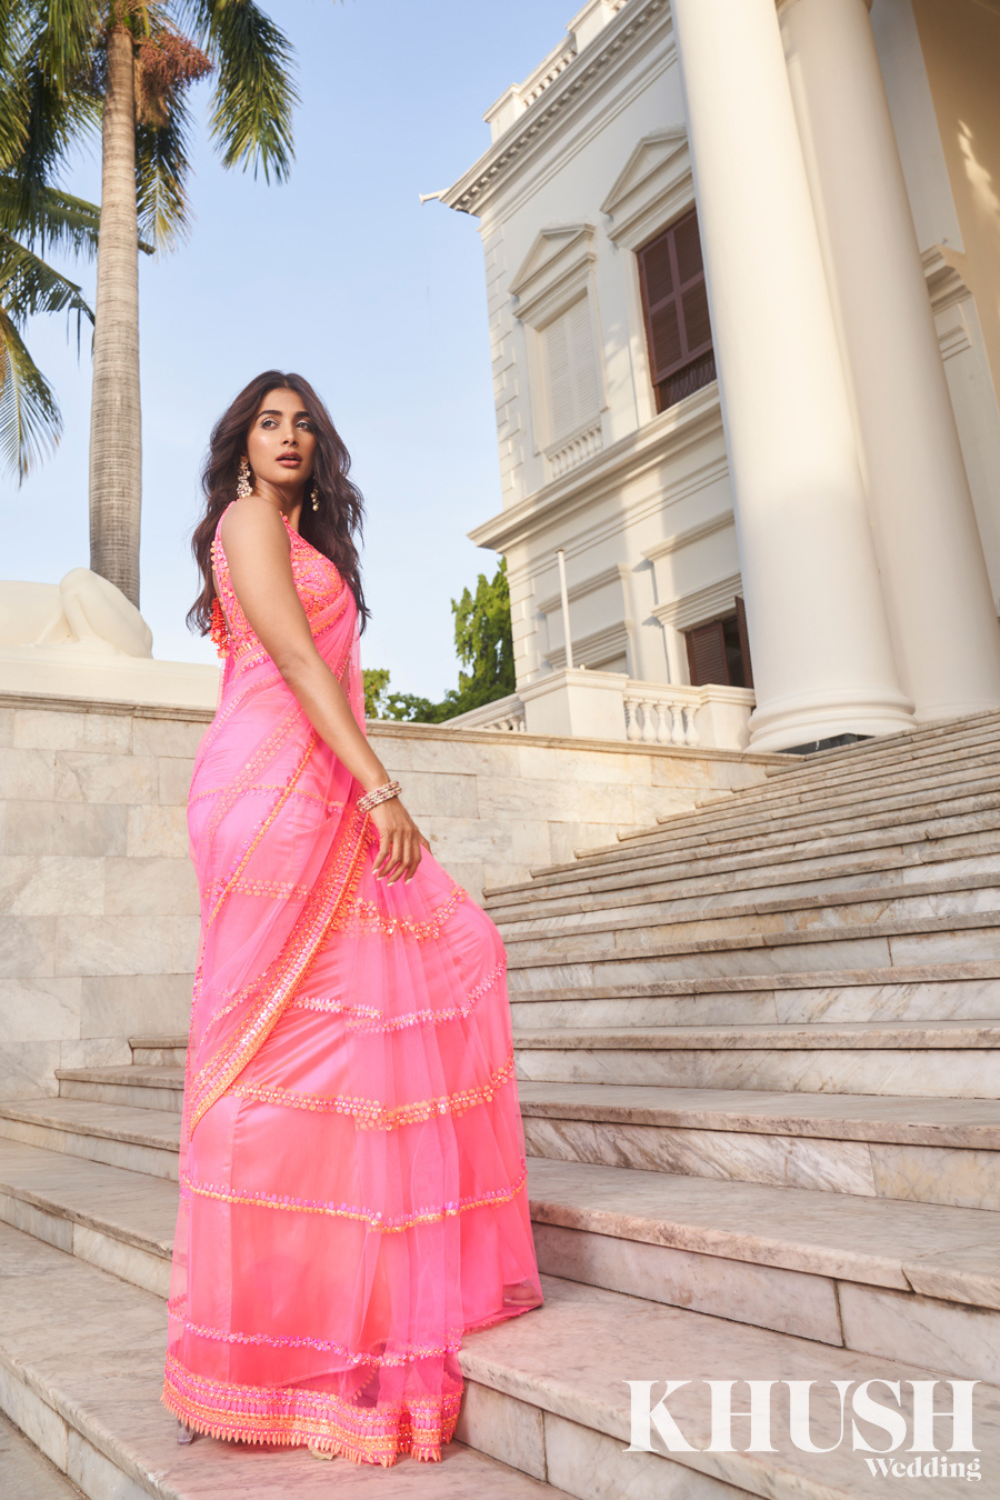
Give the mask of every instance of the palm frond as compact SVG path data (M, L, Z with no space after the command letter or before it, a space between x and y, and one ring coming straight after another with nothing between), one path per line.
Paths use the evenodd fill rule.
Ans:
M37 0L33 8L42 22L37 43L37 58L44 74L54 88L66 93L76 87L81 76L89 70L94 46L107 19L107 5L100 0Z
M187 150L188 112L184 98L178 94L173 97L169 116L162 126L139 123L136 128L136 161L137 203L140 235L160 251L171 248L188 235L190 223L185 184L189 169Z
M262 171L266 181L287 179L293 157L291 117L299 98L292 82L292 50L286 37L253 0L200 0L191 7L196 25L200 14L205 47L218 67L218 83L214 94L211 135L220 147L225 167L240 165Z
M78 347L83 317L94 322L93 312L82 294L81 288L8 234L0 232L0 309L11 324L20 328L29 317L39 313L67 312L69 319L76 318Z
M31 357L17 328L4 311L0 308L0 462L22 482L36 462L57 445L62 431L62 419L51 388Z
M44 254L49 246L91 256L97 251L100 217L99 206L52 187L43 187L30 194L24 193L24 186L11 175L0 173L0 227Z

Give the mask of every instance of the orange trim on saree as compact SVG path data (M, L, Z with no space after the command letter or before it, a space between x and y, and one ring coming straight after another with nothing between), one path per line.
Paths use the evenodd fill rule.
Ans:
M369 818L355 809L346 816L347 827L322 878L296 920L281 949L262 974L237 997L237 1003L246 1003L247 1019L202 1068L192 1075L190 1093L186 1099L189 1137L209 1108L224 1094L270 1034L296 988L308 970L331 923L356 890L368 844L367 833Z

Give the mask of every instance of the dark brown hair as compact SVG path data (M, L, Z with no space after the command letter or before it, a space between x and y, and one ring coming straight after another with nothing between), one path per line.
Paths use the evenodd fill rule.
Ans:
M208 633L215 590L211 562L211 546L218 522L227 505L235 499L239 463L246 450L249 429L265 395L271 390L288 389L298 394L313 423L317 439L313 475L318 489L319 507L313 511L308 494L304 498L300 519L301 535L332 562L353 593L363 630L368 614L361 583L359 555L355 540L361 537L365 505L359 490L348 477L351 459L326 408L309 383L299 375L272 370L260 374L242 390L213 429L201 481L206 497L206 512L194 530L191 544L203 581L203 589L185 618L189 628Z

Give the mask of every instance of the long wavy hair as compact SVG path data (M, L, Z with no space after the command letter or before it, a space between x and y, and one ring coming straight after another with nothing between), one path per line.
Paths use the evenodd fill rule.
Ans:
M309 383L297 374L270 370L259 375L241 391L213 429L201 480L207 503L204 514L192 533L191 547L202 577L203 588L186 616L187 626L203 635L209 632L215 588L212 572L211 545L222 512L237 496L238 466L246 450L248 432L266 394L273 389L289 389L300 398L314 425L317 440L313 473L320 506L314 511L307 494L300 515L300 534L332 562L355 596L362 630L369 614L364 598L357 541L361 538L364 515L363 495L349 477L351 460L327 410Z

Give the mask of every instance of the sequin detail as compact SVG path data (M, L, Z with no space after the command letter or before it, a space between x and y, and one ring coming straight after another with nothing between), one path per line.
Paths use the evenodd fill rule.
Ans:
M347 827L325 877L317 884L282 947L260 977L233 1002L247 1001L247 1017L243 1026L221 1046L196 1077L192 1077L184 1100L189 1109L189 1130L191 1134L204 1114L225 1092L268 1037L289 999L313 960L330 921L335 918L343 902L351 899L356 889L367 848L368 817L355 812L346 819Z
M405 1218L386 1219L380 1210L341 1202L309 1200L258 1191L240 1191L217 1185L198 1183L186 1174L181 1180L182 1188L201 1196L229 1203L295 1212L315 1213L358 1220L366 1224L371 1231L379 1233L400 1233L420 1224L438 1222L475 1208L499 1206L513 1200L524 1187L527 1179L526 1161L522 1158L522 1169L514 1183L476 1196L472 1195L421 1209Z
M350 904L330 929L331 933L355 930L388 938L400 935L418 940L436 939L459 905L467 896L466 891L454 884L447 900L423 920L396 917L383 912L377 902L357 899Z
M391 1109L375 1100L345 1096L316 1096L261 1084L235 1083L230 1091L241 1098L281 1106L351 1116L360 1129L392 1130L406 1125L419 1123L438 1115L458 1115L480 1104L490 1102L497 1091L513 1074L516 1065L512 1049L505 1062L492 1073L487 1083L451 1094L414 1102Z
M429 1008L404 1013L386 1019L384 1012L377 1008L350 1004L321 996L297 996L289 1002L288 1010L301 1009L344 1015L351 1029L361 1032L394 1031L425 1023L435 1024L467 1017L481 998L491 989L506 972L505 956L467 996L465 1002L457 1006L439 1009Z
M168 1353L162 1403L192 1429L220 1438L255 1443L301 1446L310 1442L358 1462L390 1466L399 1454L408 1453L427 1462L440 1460L440 1449L453 1436L461 1399L461 1390L403 1403L386 1403L373 1407L349 1402L331 1394L292 1387L257 1387L194 1376L173 1356Z
M235 1333L196 1324L182 1317L173 1304L168 1304L168 1314L180 1321L187 1332L199 1338L233 1345L262 1346L277 1348L306 1348L337 1353L349 1366L365 1365L373 1368L402 1367L416 1360L457 1352L461 1346L461 1331L457 1332L445 1345L410 1348L396 1355L376 1354L352 1350L339 1341L312 1338L307 1336L277 1336L260 1333L256 1334Z

